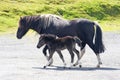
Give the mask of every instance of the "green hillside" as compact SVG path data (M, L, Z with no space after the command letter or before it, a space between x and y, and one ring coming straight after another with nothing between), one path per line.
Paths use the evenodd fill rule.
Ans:
M0 33L7 32L15 32L17 30L19 18L21 16L30 15L45 14L49 13L50 14L54 14L59 15L67 19L81 18L85 18L90 19L94 21L98 21L99 22L101 26L104 31L119 31L120 29L120 0L0 0Z

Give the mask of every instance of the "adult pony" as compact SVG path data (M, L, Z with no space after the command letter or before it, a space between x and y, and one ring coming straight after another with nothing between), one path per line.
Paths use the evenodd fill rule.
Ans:
M83 56L85 52L85 47L87 43L92 50L93 50L97 57L98 62L97 67L100 67L101 63L102 64L100 56L100 52L101 53L105 51L105 49L102 39L102 32L100 26L96 23L92 21L85 19L78 19L70 20L66 20L58 16L50 14L43 14L45 15L41 15L25 16L20 18L19 22L19 26L17 32L17 38L20 39L27 33L29 29L35 30L37 33L42 34L53 34L59 36L57 37L71 36L75 36L79 37L82 41L81 53L80 58L82 58L82 56ZM44 55L46 55L46 50L48 49L46 45L43 51Z

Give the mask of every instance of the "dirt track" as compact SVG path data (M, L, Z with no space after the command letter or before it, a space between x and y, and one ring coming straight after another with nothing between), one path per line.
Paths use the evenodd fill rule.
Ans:
M63 69L62 66L63 66L62 62L57 54L54 55L54 60L53 67L48 67L47 69L43 69L43 67L46 63L46 60L43 54L42 53L42 49L37 49L36 46L38 39L39 36L24 36L24 38L20 40L16 39L15 35L14 34L4 35L0 36L0 80L119 80L120 78L120 37L120 33L106 32L104 34L103 32L104 41L105 47L106 45L106 49L105 53L101 54L101 58L103 62L103 64L101 68L99 69L94 67L97 65L97 61L96 57L92 51L87 45L86 52L86 53L81 61L83 66L82 68L77 67L70 69ZM68 65L66 66L69 66L70 60L70 56L66 50L65 50L62 52Z

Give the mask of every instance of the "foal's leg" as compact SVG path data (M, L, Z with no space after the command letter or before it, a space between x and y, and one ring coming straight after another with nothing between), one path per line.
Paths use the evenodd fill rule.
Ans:
M47 50L49 50L48 46L47 45L43 48L43 53L46 58L48 62ZM51 64L53 63L53 59L51 58ZM49 53L50 53L50 52ZM49 54L50 55L50 54Z
M64 65L65 68L66 64L63 56L60 50L57 50L57 52L59 55Z
M46 66L50 66L52 61L52 57L54 52L55 51L49 50L49 54L50 54L48 58L48 63L43 67L46 68Z
M46 45L43 49L43 53L47 60L48 60L47 52L48 46Z
M98 54L96 54L98 62L97 67L100 68L100 66L102 63L99 52Z
M79 52L75 47L73 50L76 54L78 58L78 59L74 65L72 66L75 66L79 64L80 56Z
M74 58L74 54L71 47L70 49L68 49L69 52L71 56L71 68L73 66Z

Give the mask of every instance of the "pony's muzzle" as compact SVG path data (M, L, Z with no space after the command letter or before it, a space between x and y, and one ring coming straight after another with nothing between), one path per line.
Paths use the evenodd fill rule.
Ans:
M19 39L23 38L22 37L18 35L16 37Z
M38 46L37 44L37 48L40 48L39 44Z

